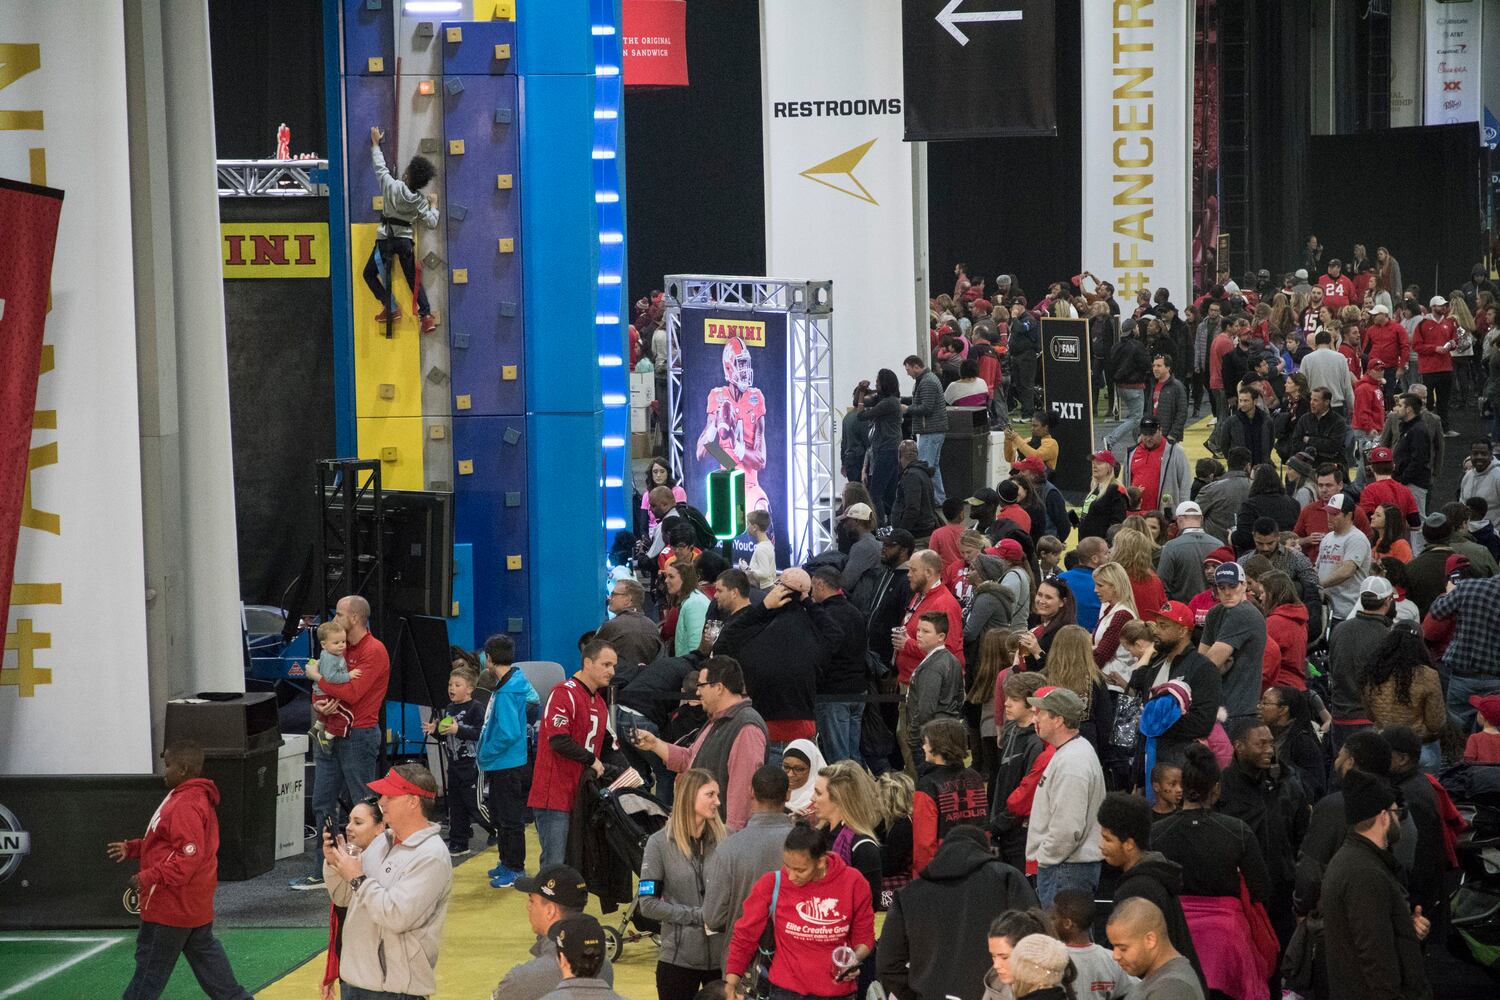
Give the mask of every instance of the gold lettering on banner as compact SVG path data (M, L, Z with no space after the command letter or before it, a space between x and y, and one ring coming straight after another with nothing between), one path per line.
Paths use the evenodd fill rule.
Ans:
M1154 217L1156 184L1154 130L1155 117L1154 60L1155 42L1151 36L1154 20L1148 15L1155 0L1113 0L1112 74L1115 84L1111 94L1113 176L1112 265L1115 270L1114 284L1121 295L1129 296L1152 286L1155 238L1149 226Z
M22 77L39 69L41 65L40 44L0 43L0 91ZM38 109L12 110L0 108L0 131L11 130L26 130L35 131L43 129L43 111Z

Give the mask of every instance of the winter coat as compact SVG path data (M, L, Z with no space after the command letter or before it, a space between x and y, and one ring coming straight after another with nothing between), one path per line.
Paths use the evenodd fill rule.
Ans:
M1151 380L1151 358L1143 342L1137 336L1123 336L1109 353L1109 370L1111 381L1118 385L1123 384L1141 386Z
M1105 538L1109 528L1124 521L1128 512L1128 497L1123 486L1117 483L1111 483L1109 487L1102 491L1084 512L1079 523L1079 539L1091 537Z
M1157 568L1158 575L1170 599L1185 602L1204 589L1203 562L1209 553L1223 546L1223 541L1203 529L1185 529L1162 547ZM1157 609L1137 609L1143 613Z
M522 671L513 667L486 703L484 721L477 747L478 768L483 771L496 771L525 766L528 756L529 706L539 703L539 697Z
M1422 949L1413 925L1412 913L1394 856L1362 836L1351 832L1328 866L1321 895L1330 1000L1425 1000L1433 995L1423 967Z
M1179 443L1164 440L1162 446L1164 453L1161 457L1157 498L1171 495L1173 506L1189 496L1192 479L1185 451ZM1131 483L1131 457L1140 445L1130 448L1123 469L1123 485L1128 488L1137 484Z
M398 844L391 830L378 836L363 852L360 860L366 880L357 891L331 866L324 863L324 879L334 906L348 907L343 926L339 976L344 982L370 991L427 996L436 991L435 969L453 877L452 864L438 825L433 822Z
M1265 772L1256 772L1244 767L1236 758L1222 771L1221 792L1216 808L1221 814L1239 819L1254 832L1272 886L1271 898L1289 903L1294 879L1296 853L1306 832L1310 817L1310 802L1298 778L1275 767Z
M985 633L991 629L1008 627L1014 619L1016 603L1011 593L1003 588L999 580L986 580L977 586L963 626L966 662L978 663L979 645Z
M1250 418L1236 408L1218 423L1211 437L1215 449L1222 455L1226 455L1231 448L1244 447L1251 453L1252 465L1270 461L1273 441L1273 418L1258 407Z
M1304 604L1280 604L1266 616L1266 628L1268 636L1275 642L1281 654L1273 677L1263 676L1261 690L1277 685L1287 685L1300 690L1307 690L1307 674L1308 610Z
M889 522L890 527L908 530L916 537L925 536L942 524L937 508L932 480L933 469L922 460L915 460L902 471L898 484Z
M1182 382L1175 377L1170 376L1162 386L1157 397L1155 384L1147 384L1143 406L1143 417L1153 417L1157 419L1165 436L1175 442L1183 439L1188 413L1188 396Z
M1279 531L1293 531L1302 508L1297 501L1283 492L1253 492L1253 487L1237 511L1231 536L1226 540L1237 553L1250 551L1254 546L1253 529L1255 521L1261 517L1269 517L1276 521Z
M917 377L907 413L912 419L914 434L945 434L948 429L947 404L943 394L944 388L939 376L929 369Z
M1366 374L1358 380L1355 386L1355 398L1353 415L1351 425L1357 431L1368 433L1378 433L1382 428L1385 417L1383 394L1383 378L1378 378L1372 374Z
M768 609L762 604L751 604L726 621L713 650L715 656L729 656L738 660L744 672L747 692L761 717L767 721L813 720L818 678L826 671L831 652L827 639L813 626L811 614L801 601L793 601L779 608Z
M193 928L214 922L213 902L217 884L219 829L216 808L221 798L214 781L204 778L192 778L171 789L153 815L144 837L126 841L126 857L139 859L140 914L143 921L181 928Z
M969 837L955 837L945 841L920 875L897 893L883 924L877 955L877 976L889 995L908 1000L939 1000L951 996L973 1000L980 990L988 962L987 934L990 922L1006 910L1027 910L1038 905L1035 894L1022 872L992 857L987 850Z
M1154 903L1164 916L1169 940L1175 949L1191 963L1203 989L1203 995L1207 997L1207 988L1188 924L1180 902L1182 879L1182 867L1156 851L1142 854L1136 865L1121 873L1114 895L1116 905L1127 898L1142 898Z
M1291 433L1293 443L1299 450L1311 453L1317 462L1330 462L1341 466L1345 464L1344 444L1348 429L1347 421L1332 408L1320 416L1309 411L1298 420Z
M1197 502L1203 513L1204 529L1207 533L1227 542L1230 538L1239 511L1250 493L1251 482L1247 474L1242 470L1231 469L1221 478L1209 483L1200 492Z
M807 609L813 625L822 635L830 651L828 664L817 684L818 694L839 694L864 693L868 687L866 654L869 649L866 616L843 594L836 594L821 603L810 604Z
M705 869L716 848L709 846L702 857L685 855L671 837L670 827L665 827L651 835L646 841L640 875L641 883L655 882L655 894L640 893L638 899L640 912L645 918L661 922L660 962L700 970L721 968L725 943L724 934L706 934L704 914Z

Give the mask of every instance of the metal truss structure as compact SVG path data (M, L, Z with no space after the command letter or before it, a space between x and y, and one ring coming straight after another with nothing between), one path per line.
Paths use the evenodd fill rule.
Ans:
M305 197L328 196L327 180L328 160L301 159L297 160L217 160L218 193L220 197L232 196L245 197Z
M832 282L751 277L675 275L667 277L665 319L668 344L668 396L671 468L678 481L683 479L684 457L680 335L683 308L783 313L787 316L787 433L789 546L793 565L833 546L833 515L836 499L835 413L832 396Z

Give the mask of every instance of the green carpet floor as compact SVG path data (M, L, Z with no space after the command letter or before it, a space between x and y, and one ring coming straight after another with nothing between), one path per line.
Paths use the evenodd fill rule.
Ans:
M0 1000L52 1000L59 997L101 998L121 995L134 970L134 931L104 931L17 932L0 934ZM323 949L327 938L326 928L276 929L226 929L216 932L226 947L239 982L252 993L289 972ZM185 961L180 960L163 995L164 1000L187 1000L204 996Z

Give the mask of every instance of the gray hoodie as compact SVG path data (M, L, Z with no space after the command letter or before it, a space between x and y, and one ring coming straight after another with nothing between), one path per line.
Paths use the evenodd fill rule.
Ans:
M413 224L419 220L426 228L436 229L440 213L421 192L412 190L403 180L392 175L388 169L379 146L371 144L372 161L380 187L383 206L381 211L382 221L377 232L378 237L413 238Z
M513 967L491 993L491 1000L540 1000L558 990L564 982L558 962L556 944L545 934L539 936L531 948L532 960ZM607 955L597 978L567 980L571 983L590 984L601 983L607 987L613 985L613 967ZM586 1000L579 993L569 993L570 1000Z
M640 877L642 884L654 879L657 889L656 895L640 895L639 904L641 916L661 922L660 961L681 967L703 970L722 968L727 940L724 934L707 935L703 907L706 867L714 852L711 847L704 859L689 858L670 837L670 825L651 835L645 845Z
M366 880L356 891L325 861L324 881L335 905L348 908L343 927L340 976L343 981L370 991L426 996L436 992L434 971L452 882L452 865L437 823L430 824L398 844L390 830L375 839L360 857Z
M598 978L586 978L578 977L561 981L555 990L545 995L544 1000L623 1000L625 999L611 989L612 984Z

